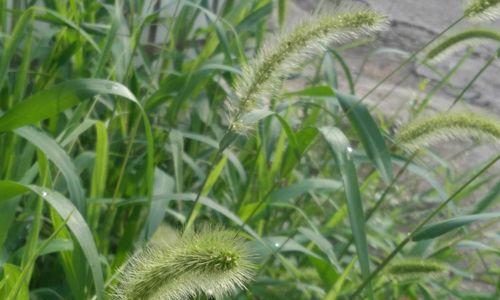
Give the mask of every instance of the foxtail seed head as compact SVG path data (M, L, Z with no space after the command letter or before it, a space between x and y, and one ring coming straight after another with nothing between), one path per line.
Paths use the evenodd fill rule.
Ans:
M448 269L446 265L442 263L430 259L414 258L407 258L395 261L390 264L385 272L388 280L395 281L405 281L415 279L424 278L435 277L444 273Z
M230 105L231 130L235 131L248 129L248 124L242 124L242 116L247 113L260 107L267 100L278 93L282 82L290 73L295 71L309 58L317 52L323 50L332 42L340 43L349 41L384 29L387 25L387 18L370 9L348 8L334 14L324 14L312 17L300 23L290 32L273 39L264 46L255 59L243 66L243 75L237 79L234 85L234 89L237 100Z
M492 21L496 19L500 16L500 0L470 0L466 6L464 13L464 17L474 20L487 20Z
M485 115L481 115L471 112L454 112L450 113L445 113L430 117L421 118L411 122L403 127L398 133L396 137L396 141L409 150L417 150L439 141L479 139L496 142L500 142L500 124L499 120Z
M187 233L179 237L171 244L158 244L150 246L132 257L129 263L120 276L117 284L114 288L114 299L124 300L141 299L171 299L175 300L188 299L204 294L208 296L217 297L227 295L244 286L253 276L254 265L251 261L251 255L245 241L235 235L235 232L221 229L206 229L198 233Z
M424 59L437 62L449 56L449 55L459 51L466 47L480 45L488 43L494 43L499 46L500 42L500 32L484 28L473 28L464 30L450 36L438 40L435 44L431 46L429 51L425 55Z

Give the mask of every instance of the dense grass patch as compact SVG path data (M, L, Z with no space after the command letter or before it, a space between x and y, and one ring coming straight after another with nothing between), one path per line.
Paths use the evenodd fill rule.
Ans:
M498 47L498 30L470 29L457 34L448 33L458 24L498 17L498 1L470 1L463 16L415 52L373 86L359 86L355 72L343 57L355 47L372 47L379 33L389 29L390 17L364 6L343 5L332 7L320 0L315 13L300 22L287 21L288 1L263 0L47 1L0 1L0 299L431 299L498 299L498 204L500 185L498 170L500 118L481 112L456 111L464 95L497 59L500 49L492 54L467 84L452 91L454 100L445 111L436 113L428 109L438 91L448 85L476 45L467 36L484 36ZM375 92L409 63L422 65L440 77L431 87L417 81L425 98L419 101L408 102L393 119L372 105L385 100ZM472 168L452 164L481 145L491 150ZM462 58L447 72L436 71L440 61L432 59L453 48ZM452 155L440 148L445 142L455 146ZM290 86L290 78L304 83Z

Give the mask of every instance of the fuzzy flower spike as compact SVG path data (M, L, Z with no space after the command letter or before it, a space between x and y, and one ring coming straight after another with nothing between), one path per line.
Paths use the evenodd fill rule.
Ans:
M235 81L234 89L237 99L231 106L230 118L231 124L231 130L238 132L245 130L250 125L241 120L244 115L262 106L264 101L277 94L283 80L292 72L296 71L306 60L319 51L323 50L331 43L343 43L363 36L370 35L387 27L387 18L370 9L350 7L339 9L334 14L326 13L312 17L299 23L292 31L281 35L266 44L254 59L244 66L242 76Z
M241 238L236 236L235 232L221 229L206 229L198 233L186 233L167 244L155 243L132 257L119 278L118 283L114 288L113 299L124 300L147 299L160 299L171 300L191 299L203 294L212 297L227 296L239 288L244 288L246 283L251 279L255 268L251 260L252 256L247 247L247 243Z
M442 113L434 116L417 119L404 126L399 131L397 135L397 142L409 150L414 151L437 142L441 142L453 140L467 140L474 139L496 143L500 142L500 121L496 118L490 117L486 115L465 111L467 112L460 112Z
M493 21L497 19L500 15L500 0L470 0L465 8L464 16L472 20L485 21Z

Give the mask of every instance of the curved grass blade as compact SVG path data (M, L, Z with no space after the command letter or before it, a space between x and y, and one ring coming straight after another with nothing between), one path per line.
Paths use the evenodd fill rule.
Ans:
M80 79L78 80L72 80L61 83L53 87L35 94L29 97L15 106L0 117L0 132L9 131L20 127L38 122L53 116L77 104L82 101L98 94L106 94L120 96L132 101L138 103L134 95L124 86L118 83L112 81L97 79Z
M31 127L23 127L14 130L15 133L34 145L42 151L46 155L48 159L54 163L61 172L66 182L72 201L78 208L81 213L84 213L85 209L85 196L83 186L75 166L71 159L63 149L49 136Z
M336 190L342 187L342 183L335 180L319 178L308 178L297 182L286 187L284 187L269 194L269 198L273 202L282 202L287 203L291 199L295 198L305 193L315 190Z
M105 94L119 96L133 102L139 108L143 121L147 142L147 166L146 179L148 187L148 197L152 197L154 166L154 143L149 120L143 108L134 95L130 92L128 88L119 83L107 80L97 79L81 79L67 81L54 86L52 88L39 92L16 105L0 117L0 133L38 122L53 116L93 96L100 94Z
M390 182L394 176L392 168L391 156L389 150L386 145L378 126L367 109L359 100L356 96L343 94L336 91L334 91L340 104L359 137L367 154L379 171L382 177L386 182Z
M67 225L78 242L90 266L95 286L98 299L102 299L104 287L102 270L98 252L91 232L86 222L73 204L69 200L59 193L48 189L33 185L26 185L12 181L4 180L0 182L0 202L5 201L13 197L27 192L31 192L35 193L51 205L64 220L68 218Z
M417 231L413 237L412 241L417 241L431 239L436 238L440 236L453 230L463 226L468 225L476 221L482 221L500 217L500 212L490 213L478 214L462 216L454 218L428 225Z
M490 192L475 204L473 212L475 214L477 214L483 211L500 199L499 194L500 196L500 182L499 182L492 188L491 188Z
M378 126L366 108L356 96L341 93L327 86L318 86L305 89L291 93L285 94L286 97L297 96L320 98L331 101L336 98L359 137L368 156L379 171L382 177L386 182L390 182L394 176L393 174L391 157L390 152L385 143Z
M365 280L369 277L370 273L369 256L368 252L367 239L365 229L364 214L355 166L350 153L352 150L346 137L338 128L330 127L325 127L318 129L326 141L336 161L341 173L344 186L350 223L359 260L362 276ZM371 292L371 286L369 288Z

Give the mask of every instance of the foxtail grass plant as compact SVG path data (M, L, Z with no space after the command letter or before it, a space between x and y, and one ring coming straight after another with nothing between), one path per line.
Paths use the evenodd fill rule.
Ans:
M247 64L242 67L243 73L236 81L234 85L236 100L230 104L230 111L231 129L237 132L244 132L249 126L241 121L245 114L262 107L269 99L277 94L281 86L281 82L290 74L298 69L310 57L320 51L324 51L327 46L332 43L342 43L375 33L386 28L388 23L387 18L372 10L353 7L347 7L333 13L323 13L298 23L290 32L282 34L272 39L260 50L258 55Z
M399 278L404 279L409 277L420 276L425 276L430 277L434 275L441 274L447 270L447 267L442 263L430 259L414 258L405 258L403 259L395 260L387 267L386 272L389 276L393 276L395 278Z
M436 42L427 52L424 59L434 62L438 62L463 49L466 47L487 44L500 45L500 32L486 28L473 28L464 30L452 35L444 37Z
M278 93L281 86L281 82L294 71L301 67L304 62L313 55L326 48L330 44L334 42L339 43L346 42L385 29L388 24L387 18L374 11L354 6L339 8L337 13L325 13L318 16L312 16L301 22L288 33L283 34L269 41L252 61L242 66L243 71L234 84L234 92L237 100L228 102L230 123L228 130L220 143L219 150L214 160L214 165L221 159L221 151L228 146L226 139L232 141L234 134L244 134L251 130L255 121L251 118L245 118L248 114L264 107L269 100ZM188 215L186 224L189 228L193 221L195 211L198 207L199 199L207 181L208 176L200 188L193 206Z
M440 114L434 116L417 119L404 126L397 134L397 142L411 150L417 150L437 142L444 142L452 140L468 140L472 139L482 141L490 141L496 143L500 142L500 121L496 118L481 114L470 112L451 112Z
M461 21L493 19L499 1L469 1L464 14L419 46L392 70L378 69L385 61L371 65L373 54L403 53L372 42L389 27L387 17L364 6L343 5L338 1L314 1L314 14L302 21L287 22L287 11L295 15L297 7L287 0L190 0L56 1L0 0L0 299L230 299L344 299L350 296L378 299L399 298L498 298L497 275L491 266L498 252L492 247L498 195L497 157L485 159L498 141L498 118L477 113L445 111L421 119L442 88L457 96L450 108L483 79L482 86L495 82L492 73L500 51L479 64L465 88L452 80L464 63L477 58L472 52L476 42L498 44L496 28L474 27L453 31ZM423 63L440 79L406 83L418 86L418 98L409 109L404 100L392 116L363 100L380 103L406 79L415 79L413 71L402 75L382 98L375 92L411 64ZM466 45L471 47L450 70L428 63ZM480 143L456 143L453 156L442 154L439 143L450 140L480 139ZM472 296L462 288L465 280L486 287ZM395 121L408 113L413 119L398 131ZM465 152L474 151L467 166L454 163ZM351 59L366 61L366 68L352 69ZM481 90L481 102L497 103ZM298 90L282 93L288 80ZM205 222L221 225L196 231ZM366 87L376 74L383 78ZM459 272L465 262L468 272Z
M119 277L117 285L113 289L112 298L118 300L151 299L182 300L203 295L216 298L229 295L238 289L244 289L246 284L251 280L255 267L252 262L252 255L245 240L239 237L235 236L235 232L217 228L203 230L197 233L189 232L170 240L168 243L157 242L153 245L147 247L131 257L128 264Z

